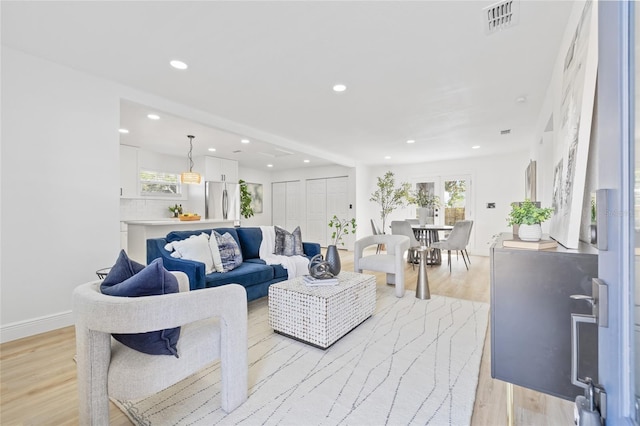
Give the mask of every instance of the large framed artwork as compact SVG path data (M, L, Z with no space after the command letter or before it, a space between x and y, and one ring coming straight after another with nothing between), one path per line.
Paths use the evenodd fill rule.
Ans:
M578 248L584 194L594 101L597 67L597 9L592 2L586 2L583 10L564 57L562 80L562 92L556 94L557 98L554 108L554 128L558 130L554 136L556 147L554 161L553 195L552 204L554 212L550 222L550 236L567 248Z
M255 214L263 213L263 185L256 183L246 183L248 192L251 196L251 200L252 200L250 205L252 209Z

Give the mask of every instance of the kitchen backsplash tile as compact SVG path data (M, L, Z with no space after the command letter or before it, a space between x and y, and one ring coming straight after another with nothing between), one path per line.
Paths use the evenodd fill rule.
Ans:
M172 213L168 209L169 205L174 205L177 203L170 200L144 199L120 199L120 221L135 220L152 220L172 217ZM190 208L188 202L181 201L176 204L183 204L183 211L188 212Z

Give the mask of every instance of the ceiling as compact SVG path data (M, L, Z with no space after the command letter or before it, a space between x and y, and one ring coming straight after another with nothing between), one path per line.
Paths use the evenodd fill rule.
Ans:
M194 155L207 154L236 159L245 167L283 169L302 166L307 158L310 165L400 164L489 155L526 150L533 139L535 127L573 2L565 1L514 1L518 22L510 28L489 35L485 34L483 9L493 1L260 1L221 2L159 1L1 2L2 44L184 105L229 123L216 128L155 110L162 119L152 122L146 116L154 107L122 101L121 126L131 131L120 142L183 156L188 149L187 134L194 134ZM181 71L168 66L172 58L187 62L189 69ZM346 84L347 90L338 94L331 89L336 82ZM250 144L240 144L241 138L249 138ZM509 128L510 135L499 134Z

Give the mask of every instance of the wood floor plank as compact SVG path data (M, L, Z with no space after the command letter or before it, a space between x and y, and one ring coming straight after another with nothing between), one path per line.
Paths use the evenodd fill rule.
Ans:
M76 373L73 357L75 353L75 334L73 326L10 342L0 345L0 425L78 425ZM442 266L428 266L428 277L431 294L490 303L489 258L472 256L468 272L461 259L452 258L452 273L448 269L445 253ZM573 423L573 403L564 400L519 387L514 385L515 417L516 425L568 425ZM491 378L490 334L488 330L483 353L472 420L472 426L506 425L506 400L505 383ZM417 281L417 269L407 264L406 269L406 279L407 297L412 297ZM111 425L131 425L130 420L111 403ZM353 270L353 253L340 250L343 270ZM384 284L386 277L384 273L375 273L379 285Z

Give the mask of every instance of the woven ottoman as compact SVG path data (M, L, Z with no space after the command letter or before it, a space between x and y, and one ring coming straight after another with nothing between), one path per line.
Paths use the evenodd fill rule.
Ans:
M268 303L269 307L269 325L278 333L301 341L322 349L326 349L373 314L376 304L376 276L350 272L341 272L338 276L339 284L332 286L307 286L301 277L274 284L269 287Z

